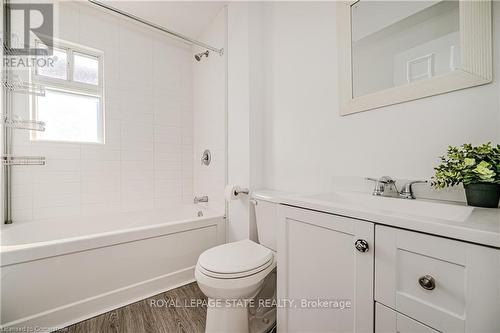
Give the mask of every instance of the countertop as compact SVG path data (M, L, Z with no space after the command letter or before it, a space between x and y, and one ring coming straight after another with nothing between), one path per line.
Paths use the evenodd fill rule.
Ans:
M449 238L493 247L500 248L500 209L468 207L462 204L415 199L415 202L427 202L432 203L434 209L439 209L441 204L444 209L450 208L450 205L461 206L465 208L457 211L472 211L462 217L452 220L407 214L390 210L386 201L383 208L349 204L335 200L335 193L313 195L287 194L280 192L267 191L265 196L267 200L286 205L364 220L380 224ZM382 198L376 198L375 200L408 200L406 199ZM411 201L407 204L411 205Z

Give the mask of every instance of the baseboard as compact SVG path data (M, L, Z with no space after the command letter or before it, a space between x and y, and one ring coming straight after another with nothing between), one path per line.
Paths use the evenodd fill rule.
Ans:
M31 329L35 328L37 332L51 332L60 329L101 314L127 305L195 281L194 276L194 266L157 277L82 300L14 321L1 326L0 329L11 328L27 328Z

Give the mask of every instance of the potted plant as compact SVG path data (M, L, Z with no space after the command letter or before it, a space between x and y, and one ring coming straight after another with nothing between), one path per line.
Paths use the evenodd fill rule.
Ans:
M454 186L462 183L465 189L467 201L468 205L492 208L497 208L500 200L500 145L494 146L489 142L475 147L470 144L464 144L458 147L449 146L445 156L440 157L442 163L435 168L435 176L433 177L432 186L436 188L444 188L450 186Z

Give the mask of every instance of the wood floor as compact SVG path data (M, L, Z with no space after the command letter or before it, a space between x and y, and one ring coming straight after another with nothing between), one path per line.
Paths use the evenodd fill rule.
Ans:
M206 298L195 282L181 287L126 306L70 326L58 332L79 333L172 333L203 333L205 328L206 306L196 306L196 302L204 302Z

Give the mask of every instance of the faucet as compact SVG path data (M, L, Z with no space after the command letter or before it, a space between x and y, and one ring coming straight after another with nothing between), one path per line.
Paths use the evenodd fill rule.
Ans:
M209 199L208 196L203 196L199 197L195 196L194 199L194 203L197 204L201 202L208 202Z
M388 176L384 176L378 179L372 178L365 178L376 183L372 194L376 196L392 197L397 198L411 199L415 199L413 192L413 184L424 183L428 182L425 180L410 181L410 182L404 184L402 190L398 192L395 180Z
M402 189L399 193L400 197L402 198L409 199L415 199L415 197L413 193L413 184L425 183L429 183L428 182L427 180L418 180L416 181L411 181L407 183L404 184Z

